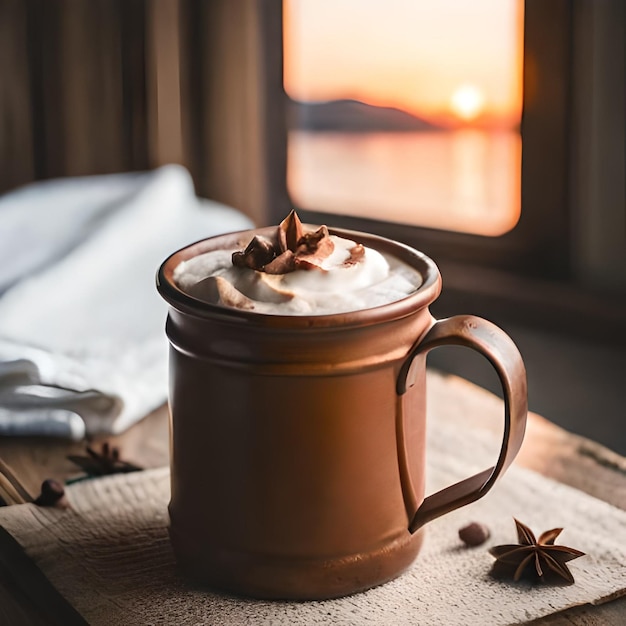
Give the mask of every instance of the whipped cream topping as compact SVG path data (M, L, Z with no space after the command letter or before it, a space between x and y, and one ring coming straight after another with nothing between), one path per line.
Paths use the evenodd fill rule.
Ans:
M174 280L180 289L197 298L208 302L267 314L284 315L321 315L347 312L375 307L401 299L417 290L423 281L419 272L396 258L367 247L356 261L351 260L357 243L331 234L334 249L315 269L299 269L282 274L270 274L247 267L235 267L232 262L233 249L211 251L180 263L174 271Z

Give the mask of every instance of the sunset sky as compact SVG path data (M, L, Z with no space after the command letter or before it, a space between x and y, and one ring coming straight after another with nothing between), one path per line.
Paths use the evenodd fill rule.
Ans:
M294 99L316 101L351 97L373 104L402 108L431 121L449 123L496 121L512 126L519 123L521 113L523 0L284 0L285 88Z

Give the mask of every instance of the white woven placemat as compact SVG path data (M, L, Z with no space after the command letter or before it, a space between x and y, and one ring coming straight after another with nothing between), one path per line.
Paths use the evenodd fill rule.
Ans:
M191 587L177 576L168 540L166 506L169 495L169 474L166 468L84 482L68 488L72 510L42 509L30 504L0 508L0 525L4 526L19 542L56 587L92 625L203 624L341 625L356 624L423 625L440 624L469 626L520 623L579 604L598 603L626 593L626 513L588 495L515 466L484 499L429 524L422 552L408 573L383 586L349 597L329 601L300 603L245 600ZM577 583L567 587L534 586L497 581L488 576L493 559L486 550L493 545L515 542L514 515L538 532L558 526L566 527L558 541L588 553L569 564ZM434 489L484 466L487 452L496 442L443 425L431 429L429 445L429 484ZM493 532L489 542L477 548L466 549L458 539L457 530L471 520L485 521Z

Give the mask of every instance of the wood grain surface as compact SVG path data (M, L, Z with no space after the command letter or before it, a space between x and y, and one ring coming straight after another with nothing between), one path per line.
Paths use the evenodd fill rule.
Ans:
M567 432L537 414L530 413L525 441L516 463L585 492L626 510L626 459L589 440ZM0 438L0 471L8 466L22 487L21 491L36 497L43 479L71 480L81 473L65 458L69 454L81 454L86 444L37 438ZM497 431L502 427L492 419L499 401L496 397L466 381L455 377L443 377L430 373L429 378L429 401L440 418L460 423L463 415L463 428L474 427ZM111 445L118 446L124 459L146 468L163 466L169 461L168 410L163 406L122 435L108 439ZM3 568L0 558L0 624L25 625L54 624L53 614L42 614L14 583L10 572ZM564 626L620 626L626 623L626 597L600 606L581 606L532 622L537 625ZM101 441L90 442L97 448Z

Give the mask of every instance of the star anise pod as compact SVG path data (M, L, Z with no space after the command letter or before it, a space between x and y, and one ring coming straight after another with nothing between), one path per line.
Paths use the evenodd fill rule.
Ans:
M519 581L523 575L542 582L564 581L568 584L574 584L574 579L566 563L585 554L576 549L560 545L555 545L554 542L563 529L557 528L543 532L537 540L531 529L516 519L514 519L517 529L519 544L502 545L491 548L488 552L497 559L492 567L492 574L496 577L512 577L514 581Z
M105 441L102 445L100 454L88 445L86 448L87 456L77 455L69 455L67 458L86 472L90 476L102 476L110 474L123 473L127 473L141 470L142 468L136 465L123 460L120 457L119 449L115 447L111 447L109 443Z

